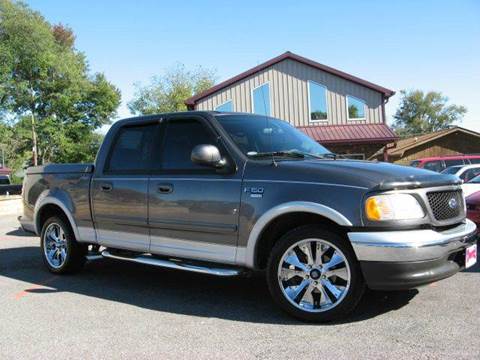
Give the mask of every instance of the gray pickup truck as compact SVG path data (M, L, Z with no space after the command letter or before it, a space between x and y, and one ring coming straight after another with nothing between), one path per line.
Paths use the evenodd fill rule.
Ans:
M41 239L41 251L45 264L52 273L65 273L80 269L92 251L103 257L221 276L233 276L256 270L264 270L271 295L281 308L300 319L319 322L337 319L351 312L359 302L366 287L373 289L408 289L446 278L476 262L475 224L465 218L465 203L458 177L384 163L341 159L284 121L251 114L208 112L187 112L140 117L118 121L110 129L98 153L95 164L46 165L27 169L23 192L24 214L19 219L23 228L37 233Z

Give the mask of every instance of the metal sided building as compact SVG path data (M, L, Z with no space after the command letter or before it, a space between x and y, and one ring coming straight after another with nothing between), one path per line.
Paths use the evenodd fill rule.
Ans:
M387 126L385 116L385 104L396 92L292 53L287 52L244 72L186 100L185 103L190 110L208 110L246 112L262 114L286 120L334 152L353 158L362 159L368 158L389 143L394 142L397 138L394 132Z

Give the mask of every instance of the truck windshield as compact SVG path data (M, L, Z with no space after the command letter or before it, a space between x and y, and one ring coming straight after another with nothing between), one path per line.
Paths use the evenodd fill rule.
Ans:
M246 115L241 114L237 115L220 115L216 116L218 121L238 147L244 154L252 158L265 156L272 154L276 156L295 157L311 156L314 157L327 157L333 153L309 137L286 122L278 119L262 116Z

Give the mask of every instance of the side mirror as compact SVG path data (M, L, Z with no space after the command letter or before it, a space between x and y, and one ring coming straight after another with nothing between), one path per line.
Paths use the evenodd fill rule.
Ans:
M202 144L195 146L191 153L191 161L196 164L206 166L217 168L221 168L226 165L226 161L222 158L219 150L216 146L212 145L205 144Z

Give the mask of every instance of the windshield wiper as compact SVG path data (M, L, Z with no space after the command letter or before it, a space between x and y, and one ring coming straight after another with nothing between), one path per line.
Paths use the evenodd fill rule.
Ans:
M340 156L334 153L316 154L304 152L294 151L299 154L300 154L314 158L321 159L333 159L335 160Z
M295 151L274 151L272 152L251 152L247 153L248 156L257 158L258 157L285 157L300 158L304 158L305 154Z

